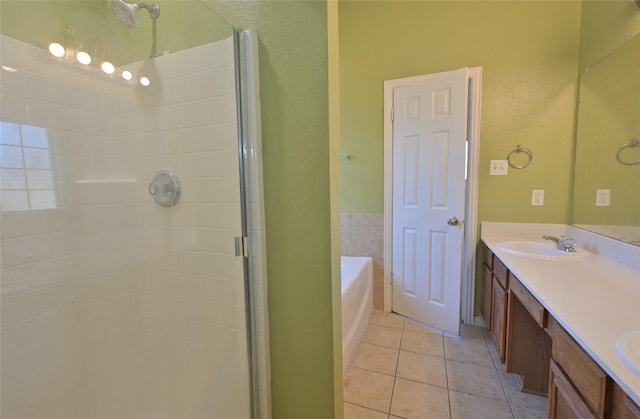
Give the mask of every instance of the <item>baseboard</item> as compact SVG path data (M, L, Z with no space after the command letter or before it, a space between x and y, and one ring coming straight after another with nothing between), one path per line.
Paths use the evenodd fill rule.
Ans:
M473 320L473 325L476 326L481 327L485 327L486 329L486 323L482 316L475 316Z

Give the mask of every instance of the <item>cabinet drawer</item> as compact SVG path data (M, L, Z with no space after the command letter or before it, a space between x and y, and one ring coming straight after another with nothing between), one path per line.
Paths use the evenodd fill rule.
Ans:
M505 265L501 262L499 258L495 257L493 265L493 273L496 278L505 289L508 289L508 280L507 278L508 274L508 270Z
M603 418L605 411L605 401L607 381L607 375L558 323L553 322L553 341L552 356L556 363L559 365L582 395L584 400L599 418Z
M548 418L553 419L596 419L596 417L584 402L569 380L553 360L550 364L549 403L548 401Z
M488 247L484 246L484 262L489 268L489 269L493 270L493 262L494 256L490 249Z
M545 328L544 319L545 309L538 301L522 284L519 280L510 273L509 274L510 278L509 283L509 288L513 295L515 295L537 323L541 327Z

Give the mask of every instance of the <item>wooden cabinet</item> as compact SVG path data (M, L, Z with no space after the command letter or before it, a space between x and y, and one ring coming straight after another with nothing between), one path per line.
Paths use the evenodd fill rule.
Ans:
M566 331L553 317L549 317L548 324L553 343L549 390L549 418L586 418L609 419L640 419L640 409L573 338Z
M494 276L492 283L492 298L493 304L491 320L493 329L492 332L492 338L500 356L500 360L504 363L505 359L507 312L507 292L496 278Z
M549 366L551 358L552 343L551 338L544 329L546 320L544 308L516 277L510 275L508 302L506 348L506 368L508 372L517 374L522 390L536 394L547 395L549 386Z
M570 382L554 361L551 361L550 366L549 400L548 403L548 419L595 419L597 418L589 409L583 401L579 394Z
M488 330L492 331L492 289L493 263L494 255L486 246L483 248L484 252L483 274L482 278L483 282L483 291L481 313L485 321Z
M481 312L486 324L488 330L492 331L492 288L492 271L485 263L483 266L483 292Z
M481 311L500 356L501 362L505 362L506 334L507 320L508 278L509 272L505 265L497 258L493 254L490 250L485 247L484 252L485 263L483 265L483 302Z
M549 396L548 417L552 419L581 418L592 419L640 419L640 408L613 380L546 310L545 308L520 280L512 274L500 259L485 247L484 251L482 313L502 362L506 364L506 372L515 373L523 391Z
M640 419L640 407L631 400L627 394L615 383L613 383L613 389L610 419Z
M553 346L552 353L554 364L560 368L576 390L580 397L596 418L605 418L607 393L612 382L605 372L595 362L555 320L550 320L550 329L553 339Z

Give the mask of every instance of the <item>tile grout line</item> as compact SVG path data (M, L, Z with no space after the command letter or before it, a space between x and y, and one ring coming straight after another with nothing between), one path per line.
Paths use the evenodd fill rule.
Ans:
M394 372L393 384L389 404L388 413L387 411L388 417L391 415L391 409L393 402L393 398L395 391L395 386L396 386L399 361L400 353L402 345L402 341L404 338L404 333L405 329L404 328L406 320L403 316L402 318L401 338L398 347L398 352L396 360L396 364Z
M511 414L512 418L515 418L515 416L511 405L511 401L510 401L506 391L504 382L502 377L498 370L498 366L495 359L490 347L488 346L493 343L489 338L488 331L487 334L483 333L484 340L488 350L490 358L492 362L494 370L497 375L508 407Z
M447 360L447 354L445 353L444 340L444 335L443 338L442 342L443 348L443 360L445 368L445 375L446 381L447 395L449 411L449 418L452 418L452 412L451 391L452 391L449 386L449 378Z

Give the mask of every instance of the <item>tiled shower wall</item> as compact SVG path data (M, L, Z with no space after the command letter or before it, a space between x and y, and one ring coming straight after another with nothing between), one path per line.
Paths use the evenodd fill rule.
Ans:
M2 71L2 187L1 376L2 418L46 417L50 418L249 417L242 261L234 256L234 236L240 235L240 221L233 55L233 41L229 39L128 66L134 75L146 74L152 83L148 88L50 57L47 52L2 36L2 65L18 71ZM155 171L171 168L182 180L182 195L176 207L162 208L152 200L146 188ZM22 163L6 158L11 152L23 152ZM40 170L34 179L28 174Z
M349 214L343 213L341 216L341 248L343 256L365 256L373 258L374 268L374 309L379 310L383 310L384 296L384 270L383 247L383 214Z

